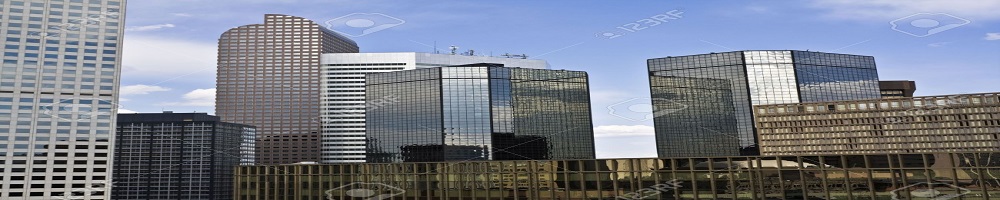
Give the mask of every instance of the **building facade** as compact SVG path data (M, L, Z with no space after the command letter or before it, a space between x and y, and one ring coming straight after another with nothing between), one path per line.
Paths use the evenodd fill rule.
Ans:
M498 64L474 64L470 65L411 70L366 75L366 99L390 99L394 101L375 105L366 111L367 161L376 163L484 160L594 159L593 135L589 96L588 78L585 72L575 71L515 68L504 67Z
M57 0L0 0L0 39L3 43L3 62L0 68L0 183L0 199L11 200L34 199L109 199L112 158L112 146L121 62L122 36L124 29L125 0L99 0L79 1Z
M257 161L261 164L282 164L320 160L321 140L320 107L321 91L320 56L324 53L357 53L359 49L355 42L305 18L276 14L267 14L263 24L246 25L231 29L222 34L219 43L216 103L216 114L224 121L251 125L258 128Z
M656 133L657 150L659 157L696 156L722 156L755 155L759 153L754 126L752 105L867 99L879 98L878 77L873 56L863 56L803 51L738 51L731 52L648 59L654 125Z
M233 189L233 169L238 166L254 164L255 127L246 125L223 122L217 117L202 113L166 113L157 113L119 114L115 147L112 199L171 199L194 200L232 200Z
M1000 93L920 97L810 103L768 105L756 106L756 118L762 155L853 154L874 153L974 152L1000 152Z
M502 199L521 200L662 199L730 199L734 200L779 199L946 199L981 200L1000 198L1000 153L979 152L974 153L895 154L799 156L711 157L607 159L526 161L482 161L370 164L240 166L236 171L236 200L387 199Z
M882 98L892 98L913 97L914 93L916 89L915 81L880 81L879 83L880 91Z
M545 69L549 68L548 62L541 60L443 54L408 52L398 53L330 53L321 55L322 77L321 121L323 125L322 150L323 162L328 163L351 162L365 162L365 110L380 104L392 102L393 98L365 100L365 74L380 73L415 69L479 63L496 63L524 68Z

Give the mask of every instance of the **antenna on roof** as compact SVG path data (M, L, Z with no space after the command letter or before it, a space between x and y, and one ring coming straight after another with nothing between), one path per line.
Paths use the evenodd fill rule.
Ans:
M515 58L526 59L529 57L525 54L519 54L521 55L505 53L500 56L503 56L507 58Z
M436 47L436 39L433 44L433 48L432 50L434 51L431 51L435 54L438 54L439 52L437 48Z

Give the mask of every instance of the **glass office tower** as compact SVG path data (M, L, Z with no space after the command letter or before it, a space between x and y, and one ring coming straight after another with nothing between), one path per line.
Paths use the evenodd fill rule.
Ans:
M479 63L497 63L525 68L546 69L550 66L543 60L519 58L427 53L407 52L395 52L393 53L330 53L321 55L322 73L321 85L321 119L323 127L322 147L322 162L327 163L352 162L365 162L365 110L375 105L394 100L391 98L373 99L367 102L365 98L365 74L371 74L423 68L428 68Z
M759 155L751 105L870 99L880 98L877 72L873 56L866 56L800 51L741 51L649 59L648 63L658 156L663 157L697 156Z
M366 75L366 99L394 99L374 106L366 112L367 131L367 161L376 163L481 160L516 160L583 159L594 158L593 135L589 96L588 80L586 72L558 70L507 68L499 64L475 64L471 65L421 69Z
M320 55L324 53L357 53L359 49L355 42L304 18L278 14L266 14L263 24L253 24L233 28L223 33L219 40L216 104L216 113L224 121L256 126L258 130L257 157L258 164L285 164L307 161L320 162L321 136L320 112L321 96L320 82L321 78Z
M168 111L163 113L149 113L119 114L118 119L115 145L114 174L114 190L111 197L117 200L150 199L221 200L233 199L233 169L239 165L254 165L254 145L255 127L246 125L223 122L218 117L202 113L173 113Z
M125 6L125 0L0 0L0 39L3 43L3 62L0 71L0 171L0 199L10 200L33 199L109 199L113 133L118 91Z

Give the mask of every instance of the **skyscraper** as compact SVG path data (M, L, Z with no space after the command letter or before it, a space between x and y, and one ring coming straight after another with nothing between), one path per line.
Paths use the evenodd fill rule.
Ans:
M117 200L140 199L228 200L233 198L233 169L238 166L254 164L254 142L255 127L219 121L218 117L202 113L173 113L169 111L162 113L119 114L116 134L113 178L115 187L111 197Z
M509 68L499 64L473 64L469 65L410 70L366 75L366 98L370 100L390 98L394 101L371 106L366 113L367 161L377 163L490 160L592 159L595 155L589 95L588 78L585 72L575 71L517 68Z
M880 98L877 72L873 56L866 56L800 51L741 51L649 59L648 64L658 156L663 157L700 156L734 156L759 154L754 126L752 105L869 99Z
M14 200L27 199L109 199L112 152L112 145L119 80L125 5L125 0L16 0L0 1L1 19L0 36L4 42L2 67L0 71L0 159L0 177L3 183L0 192L0 199Z
M320 142L321 130L320 119L320 55L324 53L355 53L359 51L355 42L304 18L277 14L267 14L263 24L246 25L231 29L224 33L219 40L218 70L216 104L216 113L223 121L251 125L257 127L257 160L259 164L285 164L306 161L320 161Z
M459 55L406 52L398 53L337 53L323 54L321 58L323 76L321 85L323 89L322 94L323 150L323 162L331 163L340 162L365 162L365 110L380 104L393 101L392 97L375 99L365 102L365 75L370 74L414 69L478 63L496 63L525 68L546 69L550 66L545 60Z

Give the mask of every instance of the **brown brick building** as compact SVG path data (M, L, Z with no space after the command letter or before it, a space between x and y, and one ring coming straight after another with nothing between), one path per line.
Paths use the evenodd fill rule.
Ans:
M285 164L306 161L319 161L321 145L320 102L320 54L325 53L358 53L359 49L355 42L305 18L276 14L267 14L263 24L246 25L231 29L222 34L219 40L216 106L216 114L224 121L252 125L258 127L256 156L259 164Z
M1000 152L1000 93L987 93L920 97L810 103L768 105L755 106L755 122L757 123L762 155L799 155L844 154L901 153L949 152Z
M909 97L913 97L916 88L915 81L898 80L900 81L879 81L880 92L883 98L892 98Z

